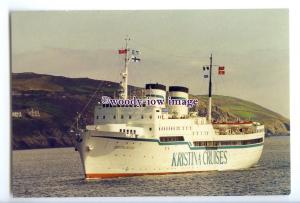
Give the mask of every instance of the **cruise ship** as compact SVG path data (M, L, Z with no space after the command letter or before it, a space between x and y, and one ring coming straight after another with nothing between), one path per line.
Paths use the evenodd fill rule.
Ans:
M86 180L130 176L187 173L206 171L240 170L254 166L259 160L263 151L264 139L264 125L254 121L221 122L213 121L211 114L212 104L212 71L213 67L211 54L208 67L209 73L208 77L209 83L207 116L199 116L197 111L191 111L189 106L177 103L171 105L167 100L178 101L189 101L189 88L181 86L167 86L157 83L149 83L145 85L145 94L142 99L161 101L151 105L142 104L116 105L102 101L94 108L94 123L76 131L76 142L75 149L79 152ZM120 90L119 99L128 100L133 98L128 98L128 63L133 59L126 42L125 50L119 53L124 54L125 64L121 74Z

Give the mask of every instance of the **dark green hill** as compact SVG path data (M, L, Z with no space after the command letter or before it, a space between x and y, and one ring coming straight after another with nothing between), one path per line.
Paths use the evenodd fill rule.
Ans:
M102 95L111 96L117 95L119 84L115 82L95 80L87 78L69 78L65 77L31 73L12 73L12 112L22 112L22 118L12 118L12 139L13 149L22 149L35 148L72 146L72 140L68 133L69 128L73 124L76 113L81 111L94 93L98 87L99 90L86 109L80 124L83 125L92 123L93 113L93 107ZM213 103L213 118L220 120L234 120L238 119L247 120L249 119L265 123L268 135L289 135L289 120L274 112L253 103L231 97L221 96L214 96ZM200 114L206 115L206 106L207 96L195 96L191 95L191 97L196 97L200 100L200 104L198 108ZM143 88L129 86L129 92L132 94L140 95ZM31 110L36 111L32 115Z

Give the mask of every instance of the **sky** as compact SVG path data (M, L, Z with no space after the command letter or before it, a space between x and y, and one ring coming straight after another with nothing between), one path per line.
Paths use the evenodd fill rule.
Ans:
M255 10L193 10L117 11L20 11L11 13L11 32L12 72L32 72L71 77L86 77L119 82L123 63L122 56L118 55L117 50L124 47L124 39L128 34L131 39L128 46L132 49L137 49L141 51L141 63L129 63L129 84L141 87L146 83L156 82L168 85L180 85L188 87L191 94L208 94L208 80L203 78L203 72L202 67L209 64L209 55L213 54L213 64L217 65L213 73L213 94L232 96L254 102L289 118L289 26L288 9L257 9ZM217 73L218 65L225 66L225 75L220 77Z

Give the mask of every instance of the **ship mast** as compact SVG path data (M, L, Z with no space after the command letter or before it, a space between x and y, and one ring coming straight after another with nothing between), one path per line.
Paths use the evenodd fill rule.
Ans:
M211 123L212 111L212 53L210 57L210 61L209 72L210 70L209 77L209 92L208 97L209 95L208 108L208 123Z
M205 65L208 67L205 67L204 65L203 70L209 70L209 81L208 104L208 113L207 117L208 123L211 123L212 121L212 76L213 72L212 70L215 66L219 67L218 71L218 75L224 75L225 73L225 67L223 66L217 65L213 65L212 60L212 53L210 56L210 62L209 66ZM206 76L208 75L204 75ZM204 77L206 78L208 77Z
M128 53L129 49L128 48L128 41L131 39L127 36L125 39L125 47L124 51L125 49L124 62L124 70L125 71L121 72L122 80L120 84L122 89L121 94L120 92L120 97L123 99L127 99L128 95L128 60L129 62Z

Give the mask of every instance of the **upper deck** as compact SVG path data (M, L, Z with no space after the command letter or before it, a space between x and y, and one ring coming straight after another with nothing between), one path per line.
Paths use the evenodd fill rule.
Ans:
M209 124L206 119L206 117L198 117L196 112L190 112L187 116L179 118L168 113L168 109L166 108L152 106L140 107L115 107L100 105L102 106L96 106L95 111L95 116L94 129L99 131L110 132L118 132L125 136L134 137L150 138L159 137L177 136L190 137L197 137L203 139L214 139L216 136L225 140L232 139L233 136L240 139L248 137L246 135L261 134L264 130L264 126L258 123L252 122L219 123L215 123Z

